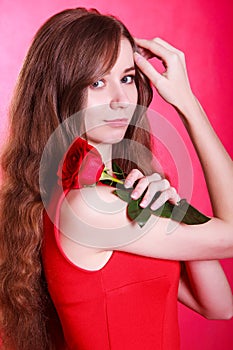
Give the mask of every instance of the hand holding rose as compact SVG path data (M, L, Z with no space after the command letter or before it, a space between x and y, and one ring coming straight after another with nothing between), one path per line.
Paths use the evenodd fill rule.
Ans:
M135 169L126 177L122 170L115 164L116 171L113 172L118 177L113 177L107 173L100 154L95 148L87 143L87 141L81 138L77 138L69 148L59 166L58 173L58 183L65 190L79 189L88 186L92 186L100 182L117 188L114 192L117 196L128 203L127 210L127 214L130 219L137 222L141 227L144 226L152 214L158 216L169 218L179 222L183 222L187 224L197 224L206 222L210 219L204 215L187 203L185 199L180 199L176 192L172 188L167 180L162 180L156 173L146 178L139 170ZM128 183L132 187L124 186L124 182ZM171 203L179 200L177 206ZM135 185L135 183L139 178L139 182Z

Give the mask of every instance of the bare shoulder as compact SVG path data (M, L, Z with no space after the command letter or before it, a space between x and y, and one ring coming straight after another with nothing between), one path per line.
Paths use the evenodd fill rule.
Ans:
M109 247L108 249L99 247L94 242L88 241L91 229L95 228L96 235L98 235L98 229L101 230L111 229L113 225L113 221L119 224L119 220L112 220L113 217L116 211L116 206L118 201L118 207L117 212L119 209L119 203L122 210L125 210L125 204L114 195L112 187L102 186L96 187L87 187L80 190L73 190L69 192L65 200L63 201L60 212L60 244L65 254L71 262L80 267L89 270L99 270L106 264L114 251ZM98 237L96 236L96 242L98 241Z
M83 224L86 223L86 230L89 227L94 227L100 229L110 229L113 227L120 227L129 221L126 214L126 209L127 203L121 200L113 193L114 189L109 186L96 186L94 187L88 187L78 190L71 190L68 194L65 202L64 200L61 209L61 228L64 228L70 221L75 222L75 227L83 229Z

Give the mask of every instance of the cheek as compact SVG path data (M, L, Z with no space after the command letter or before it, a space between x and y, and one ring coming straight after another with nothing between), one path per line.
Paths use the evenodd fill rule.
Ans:
M106 93L105 93L102 91L93 91L90 89L88 90L87 99L86 108L89 108L101 105L105 105L107 102L107 100Z
M91 132L92 129L98 127L99 121L98 123L97 113L95 112L95 108L92 108L90 105L86 108L88 108L85 113L84 121L85 129L86 132Z
M130 92L130 101L131 103L136 105L138 100L138 91L136 86L135 83L132 87L132 90Z

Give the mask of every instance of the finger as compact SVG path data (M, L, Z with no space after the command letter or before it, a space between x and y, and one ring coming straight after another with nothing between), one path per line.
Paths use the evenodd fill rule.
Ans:
M138 47L138 51L136 51L144 57L144 58L149 59L155 57L153 53L150 53L152 52L148 50L140 47L139 45Z
M172 52L178 55L181 60L183 63L184 65L185 63L185 56L184 52L173 46L169 43L166 41L162 39L157 37L158 38L154 38L153 41L159 44L164 47L171 52Z
M138 180L142 178L147 178L147 184L153 181L157 181L162 179L161 175L158 173L153 173L152 175L145 177L145 176L141 171L137 169L132 169L128 175L125 180L124 185L127 188L132 187L134 183Z
M124 184L125 188L129 188L134 186L132 185L139 179L143 178L144 176L142 172L137 169L133 169L133 171L132 169L126 178Z
M150 183L146 192L141 202L140 201L140 206L144 208L145 207L149 205L152 201L155 195L159 192L165 191L166 190L170 188L170 184L168 180L164 179L162 180Z
M153 182L154 181L158 181L162 179L162 176L160 175L161 174L156 172L151 175L147 176L149 183Z
M163 46L169 50L170 51L176 52L177 53L181 55L184 55L184 53L180 50L172 45L166 41L160 38L157 37L152 40L155 42L156 42L162 46Z
M168 192L169 197L168 198L169 202L170 202L175 205L179 204L178 203L181 199L179 195L174 187L171 187L170 190L169 194Z
M157 43L157 38L156 38L152 40L141 39L137 39L136 43L143 48L148 50L152 52L153 54L161 59L167 63L168 63L173 56L173 55L177 53L174 49L171 50L167 47L158 42Z
M136 52L137 52L143 56L144 58L149 59L154 57L154 54L150 51L144 48L139 45L137 45ZM136 40L138 39L134 38L136 42Z
M135 199L135 200L139 198L143 193L145 191L149 184L149 181L147 177L144 177L141 179L140 180L131 194L131 198Z
M174 204L176 204L180 201L180 197L177 193L175 188L174 187L170 187L170 188L162 192L161 194L151 206L150 208L153 210L156 210L162 206L168 200Z
M143 193L146 189L146 188L151 186L151 184L155 184L157 181L159 184L159 180L161 180L161 175L158 173L153 173L153 174L149 176L145 176L140 179L134 190L131 194L131 197L134 199L138 199ZM150 192L152 193L152 197L159 189L158 190L154 189L151 189ZM159 185L156 186L159 188ZM169 185L170 187L170 184Z
M158 72L157 72L155 68L141 55L136 52L134 54L136 64L145 75L150 79L152 83L156 86L159 80L162 79L166 79Z

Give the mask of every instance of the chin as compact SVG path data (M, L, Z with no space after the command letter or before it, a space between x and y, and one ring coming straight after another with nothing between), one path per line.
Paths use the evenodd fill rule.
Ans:
M115 144L119 142L124 138L125 134L127 128L110 128L107 130L98 130L98 134L96 131L94 132L87 133L87 138L91 141L97 144Z
M115 139L111 139L103 142L105 144L113 144L111 145L116 144L123 140L123 137Z
M108 144L114 144L120 142L124 138L126 130L123 131L115 132L110 133L109 131L109 135L106 138L106 139L102 141L103 143Z

